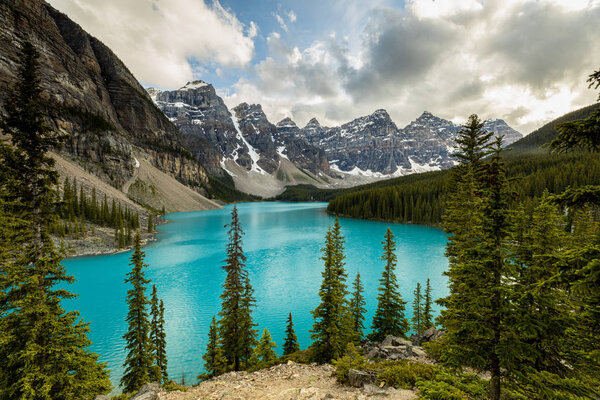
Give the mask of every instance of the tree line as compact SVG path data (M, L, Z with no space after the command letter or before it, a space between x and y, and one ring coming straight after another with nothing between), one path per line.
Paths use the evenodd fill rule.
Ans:
M431 174L418 181L389 186L369 188L340 195L329 201L327 210L332 214L356 218L420 224L441 225L448 189L448 172ZM525 202L538 202L545 190L557 195L569 187L585 186L600 181L600 159L595 154L576 152L568 154L517 154L506 159L507 176L515 193Z
M49 226L51 234L62 238L66 236L78 238L85 237L87 230L87 222L101 226L114 228L115 246L121 248L132 245L134 232L140 228L140 221L139 212L130 210L127 206L123 207L121 203L111 199L110 207L106 194L101 201L93 188L89 197L81 184L79 186L75 178L71 182L68 177L64 181L62 187L62 197L58 192L56 206L59 219ZM148 225L149 230L153 228L152 214L149 214Z

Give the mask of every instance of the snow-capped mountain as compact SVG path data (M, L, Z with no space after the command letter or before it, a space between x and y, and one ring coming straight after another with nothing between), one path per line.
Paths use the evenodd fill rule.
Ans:
M230 174L239 189L261 195L272 195L281 191L285 185L298 183L329 184L354 184L370 180L448 168L456 162L451 155L461 126L436 116L427 111L403 128L398 128L385 109L379 109L372 113L337 127L323 127L315 117L300 129L291 118L284 118L275 125L269 121L260 104L241 103L230 111L211 85L202 81L192 81L178 90L162 92L151 88L147 91L157 105L180 130L189 146L190 151L215 175ZM503 135L507 145L523 136L501 120L486 121L485 128L497 135Z
M417 172L445 169L454 165L455 161L452 156L455 140L462 126L436 116L427 111L403 128L398 128L385 110L379 109L370 115L358 118L339 127L322 127L314 117L301 131L301 135L317 147L323 148L326 152L332 169L340 173L361 176L379 178L404 175ZM506 146L522 137L520 133L511 128L503 120L492 120L485 123L484 128L498 135L503 135Z
M229 174L234 180L237 187L247 192L265 196L269 196L279 193L285 184L305 183L324 184L329 167L324 151L313 146L300 136L281 134L277 127L268 120L260 105L243 103L237 106L230 112L221 97L217 95L213 86L203 81L192 81L177 90L162 92L156 89L148 89L149 94L156 104L175 125L179 128L193 155L200 160L213 175ZM303 173L299 168L306 169L310 173Z

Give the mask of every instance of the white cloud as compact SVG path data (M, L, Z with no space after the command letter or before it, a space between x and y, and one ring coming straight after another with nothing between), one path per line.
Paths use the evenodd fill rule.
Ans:
M292 10L288 12L288 18L291 23L295 22L297 18L297 17L294 11Z
M258 25L253 21L251 21L248 28L247 32L247 36L250 38L253 38L257 36L258 32Z
M223 67L244 67L252 60L254 53L254 41L258 27L252 22L244 35L245 27L230 11L224 9L217 0L209 6L202 0L171 0L167 2L159 0L49 0L52 5L67 14L87 31L99 38L117 54L132 71L138 79L147 84L165 88L175 88L193 78L194 72L189 59L195 59L204 63L215 63Z
M288 27L285 22L282 16L274 12L272 14L277 21L281 28L283 30L286 32L288 31Z
M454 121L464 121L469 114L476 113L485 118L501 118L525 133L571 110L593 103L598 94L588 89L585 82L587 75L600 67L600 0L453 0L410 0L403 11L380 4L373 9L352 11L349 16L353 21L358 14L363 16L360 34L351 33L347 36L333 35L317 40L305 48L300 48L273 34L268 37L269 56L254 66L254 75L237 82L226 101L234 106L239 101L260 102L273 122L290 114L300 126L314 116L328 123L341 123L385 107L399 126L404 126L425 110Z

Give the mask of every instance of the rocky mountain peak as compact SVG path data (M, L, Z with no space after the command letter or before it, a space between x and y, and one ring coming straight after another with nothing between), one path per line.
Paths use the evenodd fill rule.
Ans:
M146 88L146 90L152 100L155 101L156 101L157 96L162 92L160 90L152 87L148 88Z
M311 118L309 122L306 124L305 128L310 128L312 127L317 128L321 127L320 123L319 122L315 117Z
M277 123L276 126L279 128L287 127L288 128L293 128L297 127L296 123L290 118L288 116Z
M191 90L195 90L203 88L211 87L213 86L201 80L193 80L195 81L190 81L185 84L187 85L185 85L178 90L182 91Z
M385 109L377 109L368 117L370 117L387 121L392 122L392 120L388 113Z

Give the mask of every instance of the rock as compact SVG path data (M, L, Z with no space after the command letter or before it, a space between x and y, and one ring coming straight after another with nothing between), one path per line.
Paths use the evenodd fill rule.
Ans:
M143 386L130 400L160 400L160 393L164 393L165 391L157 382L151 382L153 383L148 383Z
M94 400L110 400L110 398L108 396L104 395L99 395L97 396L96 396Z
M415 346L410 349L415 357L426 357L427 355L425 351L420 347L416 346Z
M392 347L401 346L411 346L412 342L406 339L401 338L390 335L388 335L381 344L382 347L387 347L394 346Z
M423 343L439 339L444 333L444 331L438 330L434 327L430 327L425 331L419 334L411 336L411 341L413 345L421 346Z
M376 372L370 371L364 371L360 370L350 369L348 375L349 385L356 387L362 387L367 384L371 384L375 382L377 377Z
M371 384L366 384L363 389L365 393L366 394L370 396L375 395L385 395L387 391L387 390L378 386Z

